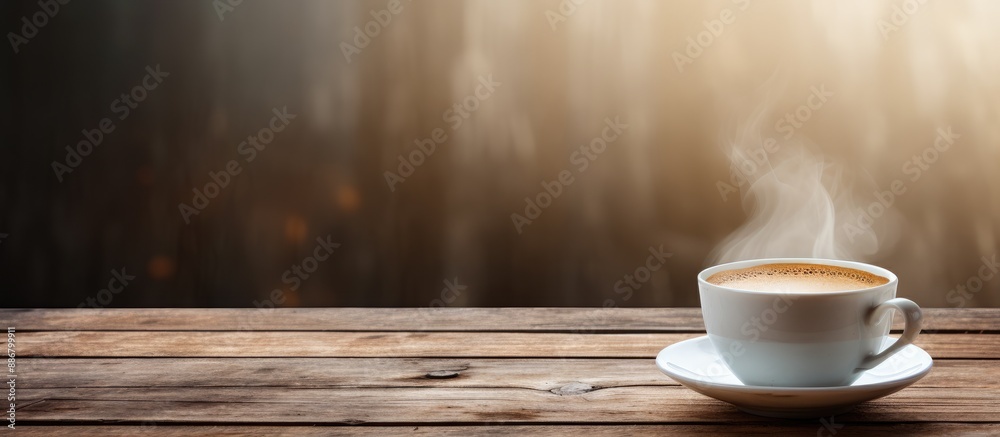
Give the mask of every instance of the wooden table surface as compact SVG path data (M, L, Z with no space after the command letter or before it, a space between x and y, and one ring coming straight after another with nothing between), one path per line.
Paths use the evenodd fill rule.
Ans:
M753 416L680 386L657 370L653 358L664 346L704 334L699 309L456 308L452 309L297 309L104 309L0 310L2 325L16 329L16 433L26 435L239 435L536 434L549 435L742 434L775 431L806 435L852 435L875 432L903 434L1000 434L1000 309L927 309L924 332L916 342L936 360L932 373L911 387L831 419L791 421Z

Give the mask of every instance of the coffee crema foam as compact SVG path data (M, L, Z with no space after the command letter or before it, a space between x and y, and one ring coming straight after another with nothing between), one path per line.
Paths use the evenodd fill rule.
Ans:
M798 292L846 291L869 288L888 283L888 279L884 277L856 269L826 265L798 263L784 263L780 264L765 264L747 268L722 271L709 276L706 281L715 285L731 288L755 291Z

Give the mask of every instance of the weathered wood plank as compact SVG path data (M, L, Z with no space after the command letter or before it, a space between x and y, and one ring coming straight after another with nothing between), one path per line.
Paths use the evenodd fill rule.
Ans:
M247 387L262 386L300 388L376 387L498 387L552 390L573 382L579 382L601 387L636 385L678 385L657 370L652 360L646 359L434 359L412 358L202 358L48 359L27 358L19 360L19 388L94 387ZM453 372L456 376L434 378L426 376L432 372ZM1000 360L996 370L1000 377Z
M23 331L34 330L117 330L126 331L165 330L195 331L234 330L354 331L533 331L546 332L663 331L699 331L704 329L699 308L646 309L560 308L278 308L274 309L50 309L0 310L0 320Z
M71 388L22 390L22 403L16 414L21 421L129 421L220 423L334 423L353 424L450 423L455 424L503 422L526 423L644 423L660 422L710 423L772 421L740 412L731 406L678 386L658 387L634 386L608 388L562 395L545 390L498 388L380 388L296 389L268 387L238 388ZM1000 392L994 389L909 388L888 397L859 406L856 410L838 417L839 422L995 422L1000 414Z
M138 358L48 359L26 358L18 361L18 388L29 389L76 387L81 388L117 388L266 387L312 388L387 387L520 388L546 391L559 389L573 383L582 383L601 388L631 386L674 386L679 385L661 373L650 359L456 359L384 358ZM929 375L916 383L914 387L963 389L968 388L1000 389L1000 360L939 360ZM455 372L454 377L440 379L426 376L435 371Z
M701 335L696 333L593 334L479 332L423 332L413 333L391 332L281 332L277 331L185 332L52 331L48 332L26 332L18 335L18 354L24 357L334 357L543 357L652 358L667 345ZM916 342L936 358L1000 359L1000 334L922 334Z
M420 320L422 310L351 309L296 309L287 314L254 310L105 310L104 320L85 321L93 312L0 310L0 325L23 315L26 325L18 325L19 420L23 425L123 421L123 427L20 427L20 433L134 435L136 431L152 435L280 434L318 430L317 434L400 433L422 432L467 435L481 432L556 435L587 433L646 434L665 432L718 434L730 431L740 434L780 431L815 434L823 430L821 422L786 422L754 417L679 386L658 372L650 359L667 344L700 335L701 324L698 310L631 310L623 320L619 309L432 309L433 320ZM938 360L932 373L913 387L836 418L838 436L864 432L887 433L998 433L1000 410L1000 310L928 310L928 327L944 334L926 333L917 342ZM240 423L349 425L354 424L401 425L388 427L267 427L241 427ZM459 374L451 379L429 379L426 374L441 369ZM239 326L247 311L267 318ZM622 428L617 424L642 424L680 422L670 425ZM221 329L208 326L218 311L223 313ZM53 326L55 331L31 332L31 326ZM582 393L559 389L582 382ZM657 328L658 313L662 311L670 321ZM571 427L566 423L598 423L597 427ZM485 426L536 423L552 426ZM96 331L78 330L79 320ZM211 332L193 331L191 321ZM419 326L416 332L402 332L402 327ZM426 424L477 425L431 427Z
M278 437L305 436L427 436L560 436L617 436L709 435L738 436L774 434L787 435L864 435L896 435L909 436L942 435L984 436L1000 434L1000 423L955 423L847 424L812 421L777 421L769 424L756 423L702 424L634 425L531 425L491 426L231 426L192 426L155 424L111 426L23 426L16 429L19 436L61 437L98 436L118 437L231 436L264 435Z
M0 310L0 326L13 326L22 331L54 330L169 331L225 331L248 330L301 331L509 331L566 332L696 332L704 329L699 308L358 308L279 308L275 309L48 309ZM924 330L946 332L1000 332L1000 309L941 309L927 308L925 312Z

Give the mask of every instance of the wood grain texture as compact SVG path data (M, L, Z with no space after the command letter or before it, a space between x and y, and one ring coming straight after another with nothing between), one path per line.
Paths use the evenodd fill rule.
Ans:
M1000 310L928 310L927 331L917 341L936 359L933 371L912 387L834 418L835 429L818 420L782 421L752 416L678 385L656 369L652 359L666 345L703 335L698 309L575 309L541 308L402 310L348 308L344 309L248 310L0 310L1 322L17 327L19 433L29 435L378 435L413 434L476 435L682 434L739 435L775 432L816 435L887 434L1000 434ZM265 314L250 325L239 325L249 315Z
M138 436L161 437L191 436L195 437L264 435L276 437L302 436L306 437L327 436L482 436L624 436L704 435L711 436L737 436L777 434L782 435L835 435L868 435L928 436L933 435L992 436L1000 434L1000 423L925 423L875 424L805 421L781 421L772 423L682 424L635 425L542 425L431 426L425 425L379 426L253 426L219 425L190 426L149 423L142 425L100 426L25 426L17 428L18 435L36 437L71 437L90 436L131 437Z
M325 388L389 387L513 388L552 391L576 382L600 388L631 386L674 386L678 384L660 372L650 359L481 359L363 358L202 358L48 359L27 358L19 361L19 386L26 390L46 388L152 388L256 387ZM967 388L1000 389L1000 360L938 360L930 373L913 387L938 388ZM427 378L428 373L443 370L457 373L457 377L445 379Z
M0 325L13 326L22 331L48 330L177 331L412 331L487 331L514 332L518 331L588 333L595 332L696 332L704 330L699 308L643 308L412 308L279 308L270 309L0 309ZM973 332L988 331L1000 333L1000 309L925 309L924 331Z
M251 332L168 332L72 331L30 332L18 334L19 354L26 357L330 357L537 357L654 358L659 351L670 344L703 335L699 333L613 334L512 333L502 332L363 332L287 332L273 331ZM922 334L916 343L936 358L1000 359L1000 334Z
M21 330L106 330L129 331L164 330L197 331L230 330L323 331L491 331L590 332L627 331L682 332L703 330L700 308L651 309L551 308L278 308L274 309L48 309L0 310L0 320Z
M767 421L771 419L749 416L730 405L704 396L680 386L630 386L602 388L571 395L561 395L550 391L519 388L388 388L296 389L282 387L235 388L66 388L25 390L17 415L21 421L121 421L255 423L339 423L343 424L462 423L502 422L525 423L623 423ZM855 411L838 416L845 422L933 422L937 421L992 422L1000 415L1000 391L994 389L910 388L890 396L861 405Z

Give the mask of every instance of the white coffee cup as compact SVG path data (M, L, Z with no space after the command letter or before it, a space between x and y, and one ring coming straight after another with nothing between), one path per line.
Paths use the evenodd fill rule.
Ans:
M759 386L808 387L829 387L850 385L866 370L871 369L914 341L921 328L922 315L919 306L908 299L896 298L897 277L886 269L857 262L803 258L777 258L735 262L711 267L701 272L698 277L702 310L707 333L716 349L736 377L745 384ZM762 291L744 290L712 284L706 280L715 273L767 264L813 264L856 269L887 278L887 283L868 288L844 291ZM879 350L884 343L891 326L893 309L901 311L905 320L905 328L901 337L883 350Z

